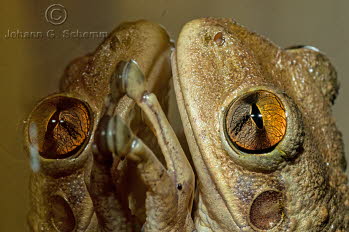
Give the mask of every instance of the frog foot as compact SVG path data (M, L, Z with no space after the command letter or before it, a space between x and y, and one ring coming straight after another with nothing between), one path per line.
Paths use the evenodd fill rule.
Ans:
M109 146L114 154L130 159L138 163L137 168L145 184L148 188L146 200L146 220L143 226L143 231L193 231L194 229L191 213L193 200L194 188L194 173L186 156L155 95L146 91L143 74L140 70L136 62L131 60L125 67L122 77L123 85L128 96L132 98L146 115L149 120L165 159L166 165L166 169L153 152L141 139L134 135L128 125L117 115L112 118L109 127L113 127L115 132L114 140L108 140Z

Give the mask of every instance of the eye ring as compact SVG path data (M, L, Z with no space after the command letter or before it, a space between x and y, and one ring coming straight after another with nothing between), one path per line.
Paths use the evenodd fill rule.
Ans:
M298 147L303 143L303 126L300 113L292 99L282 92L269 87L262 86L258 86L247 89L238 89L232 92L223 103L223 106L219 116L220 118L220 134L223 147L234 161L241 166L252 171L268 172L276 170L286 160L292 159L294 157L298 154ZM278 99L284 108L286 124L284 133L281 138L274 142L264 149L247 149L243 146L239 146L227 132L227 114L231 117L232 113L229 115L229 111L234 104L240 101L244 98L258 92L265 92L274 96Z
M273 149L283 138L285 134L287 122L285 109L281 101L273 93L263 90L259 90L245 94L234 101L231 104L226 112L225 119L226 117L225 127L226 135L235 146L247 153L264 153Z
M94 117L93 112L89 104L82 100L77 96L66 93L56 94L50 95L38 102L29 115L26 123L24 127L24 137L25 147L30 158L33 167L33 161L37 167L48 175L57 176L67 175L72 171L84 165L89 156L84 151L89 147L89 143L94 126ZM76 145L70 147L70 150L52 155L54 149L44 146L46 133L48 127L46 124L52 119L57 119L57 117L61 117L73 125L63 125L61 129L57 127L62 125L55 125L58 129L54 133L61 135L59 130L66 130L62 132L69 139L74 134L71 144L75 143ZM53 116L58 111L57 104L63 104L64 105L61 115ZM75 117L70 118L69 111L75 111L77 106L82 106L77 111ZM84 127L81 121L83 117L87 117L88 122ZM86 128L81 131L77 131L76 126L80 126ZM65 101L71 102L69 104L65 105Z

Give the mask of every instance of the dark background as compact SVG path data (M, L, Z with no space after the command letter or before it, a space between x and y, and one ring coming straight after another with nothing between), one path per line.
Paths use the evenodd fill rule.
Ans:
M300 1L259 0L241 1L231 0L227 1L183 0L172 1L168 0L78 1L70 1L66 0L58 1L17 0L7 1L2 0L0 8L0 69L1 73L0 82L0 185L0 231L25 231L26 223L26 214L28 210L28 188L29 166L23 149L22 138L22 128L23 122L37 100L57 90L59 80L66 66L71 60L94 50L102 39L5 39L8 30L35 31L45 31L53 29L58 32L66 29L84 31L109 32L123 21L130 21L143 18L157 22L166 27L172 38L176 39L182 25L192 19L207 16L226 17L233 18L241 24L269 38L282 47L287 47L293 45L312 45L318 48L330 57L338 72L341 89L334 108L334 115L337 120L337 125L343 133L347 158L349 153L347 141L349 137L348 109L349 94L348 90L349 58L349 1L322 1L316 0ZM59 26L54 26L45 21L45 11L49 5L57 3L62 4L67 11L68 17L65 23Z

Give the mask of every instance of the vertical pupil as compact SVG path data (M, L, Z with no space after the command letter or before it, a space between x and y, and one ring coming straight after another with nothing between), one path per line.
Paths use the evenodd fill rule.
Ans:
M225 115L225 132L227 136L229 136L230 141L240 149L252 152L258 151L261 153L267 152L267 150L272 148L280 142L286 133L286 114L285 109L280 99L275 95L270 92L262 90L258 90L250 93L245 94L233 101Z
M77 99L63 96L58 96L56 97L52 97L44 101L35 108L30 117L30 123L36 127L37 127L37 134L35 133L30 134L30 142L38 146L39 153L42 157L50 159L60 159L69 157L75 154L85 145L85 141L88 139L91 126L91 120L88 107L84 103Z
M262 115L258 107L254 102L251 107L252 108L250 116L253 120L259 129L263 129L263 120Z
M47 133L48 133L52 132L57 125L58 124L60 124L60 118L59 120L60 112L58 111L56 111L52 116L50 120L50 124L48 124L47 129Z

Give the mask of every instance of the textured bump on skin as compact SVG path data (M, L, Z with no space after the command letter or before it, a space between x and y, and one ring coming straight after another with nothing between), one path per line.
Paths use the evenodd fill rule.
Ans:
M275 218L275 231L348 231L349 192L344 173L345 165L341 136L331 115L331 107L338 91L338 85L333 67L324 55L306 48L287 50L281 49L262 37L248 31L231 20L207 18L192 21L185 26L178 40L178 49L173 63L177 98L183 123L198 177L198 199L194 218L197 231L254 231L257 225L266 226L255 218L256 213L251 215L251 207L258 196L267 191L282 193L280 208L285 215L278 226ZM282 98L285 102L292 101L296 107L290 107L295 115L301 114L300 118L304 119L304 133L298 133L285 150L292 153L292 159L284 159L277 169L266 172L248 169L232 160L223 146L220 135L219 116L223 103L232 92L237 93L253 86L266 86L270 89L286 94ZM106 168L107 179L91 180L92 144L94 137L92 133L86 146L77 157L57 162L43 160L40 172L32 174L30 187L31 197L31 210L28 218L33 231L54 231L49 210L52 205L51 197L58 196L67 202L75 217L75 231L97 231L98 223L93 207L108 216L112 207L119 207L120 217L103 218L112 225L119 225L117 231L129 231L131 224L121 206L130 199L120 202L103 195L106 189L112 195L123 195L130 190L138 193L141 187L123 185L125 162L114 162L110 176L110 169ZM167 96L169 39L165 31L155 24L143 21L126 23L117 28L100 46L94 53L76 60L68 67L61 83L62 94L82 100L89 105L93 119L91 131L95 131L104 109L106 97L110 92L110 82L119 61L135 58L148 80L148 85L165 103ZM147 207L149 231L178 231L190 228L183 225L191 222L190 216L180 215L183 221L166 221L176 209L166 197L161 198L149 191L145 205L134 204L131 210ZM128 119L135 102L125 96L118 103L116 111L124 119ZM142 125L138 136L155 146L156 141ZM106 203L92 206L90 182L94 182L94 201L99 197ZM163 183L160 187L165 194L172 186L177 193L176 185ZM179 194L185 194L188 190L185 183L181 182L182 188ZM127 181L134 184L132 177L127 173ZM296 131L296 127L291 127L286 134ZM136 217L145 217L145 212L139 212ZM159 214L164 218L158 224ZM186 211L191 211L191 204Z
M322 54L306 48L288 50L282 49L261 36L250 32L230 19L203 18L191 21L184 26L178 38L176 54L176 69L177 74L175 79L176 93L183 122L199 181L199 201L195 220L198 231L254 231L248 220L248 210L255 196L269 189L280 191L284 196L285 217L277 227L276 231L322 231L349 230L349 209L348 205L349 191L345 174L345 163L342 139L332 116L331 107L338 90L335 71L326 57ZM303 139L294 140L299 142L295 158L284 162L280 169L267 173L250 171L232 161L222 146L219 130L219 114L223 102L232 91L238 92L254 86L266 86L278 92L284 92L288 97L284 101L293 101L301 114L304 125Z

